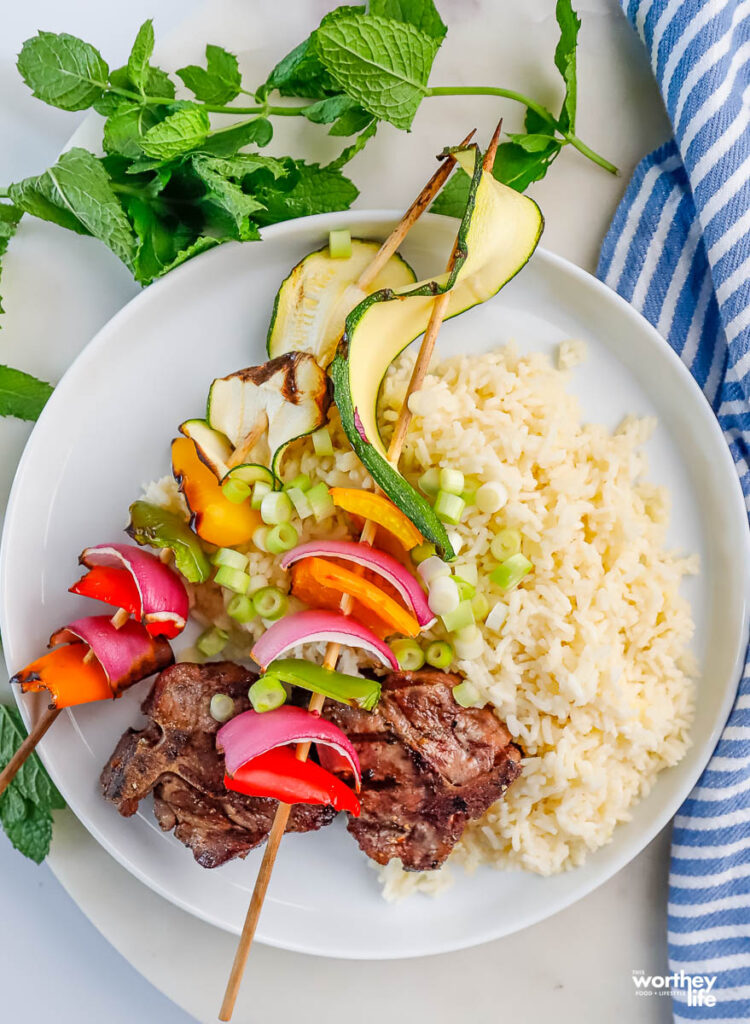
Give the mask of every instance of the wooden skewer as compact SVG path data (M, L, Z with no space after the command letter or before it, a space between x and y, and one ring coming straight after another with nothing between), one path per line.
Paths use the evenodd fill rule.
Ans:
M364 290L370 285L399 247L411 228L430 204L449 176L455 165L455 157L449 154L441 159L441 164L410 206L397 226L385 241L371 262L362 273L356 283L357 287ZM459 145L466 146L474 136L476 129L473 129L462 141Z
M39 742L53 723L62 709L57 708L48 708L41 716L16 752L0 774L0 797L12 781L24 763L34 750Z
M269 836L233 962L219 1015L221 1021L230 1021L280 844L287 825L291 809L289 804L279 803ZM388 451L388 460L394 464L398 462L411 415L408 409L408 398L422 384L449 301L449 292L436 297L428 324ZM433 176L356 283L365 288L377 275L447 178L456 160L450 156ZM340 644L333 642L328 644L323 663L325 668L334 669L340 653ZM372 544L377 527L369 520L364 524L359 543ZM320 713L326 697L314 693L307 707L312 713ZM350 614L353 602L351 595L343 594L340 607L343 614ZM307 759L310 743L297 745L296 756L303 761ZM453 267L458 248L454 245L447 267L449 274ZM499 125L493 139L492 162L499 137ZM466 145L474 135L473 130L460 145Z

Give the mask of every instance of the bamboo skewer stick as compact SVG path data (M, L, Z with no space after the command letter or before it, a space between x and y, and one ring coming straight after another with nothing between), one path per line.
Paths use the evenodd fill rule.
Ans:
M230 1021L280 844L284 834L291 810L290 804L279 803L267 843L230 973L219 1015L221 1021ZM444 293L435 298L427 327L387 453L389 461L394 465L398 463L411 415L408 409L409 397L423 382L448 305L450 293ZM362 289L372 282L447 178L455 163L455 158L448 157L419 195L358 280L357 285ZM327 645L323 666L334 670L340 653L340 644L333 642ZM483 169L492 166L501 130L499 124L483 162ZM377 525L369 520L364 524L359 543L371 544L375 536ZM307 707L312 713L320 713L326 697L314 693ZM340 607L343 614L350 614L353 602L351 595L343 594ZM303 761L307 759L310 743L297 745L296 757ZM449 273L453 268L458 249L455 244L446 268ZM466 145L474 135L473 130L460 145Z
M35 749L37 745L60 713L61 709L57 708L47 708L0 774L0 797L12 781L22 766Z

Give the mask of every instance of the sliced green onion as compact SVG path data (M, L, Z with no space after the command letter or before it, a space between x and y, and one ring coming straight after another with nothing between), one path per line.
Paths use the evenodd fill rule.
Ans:
M447 493L460 496L464 489L465 485L465 480L464 475L461 471L444 468L439 472L439 489Z
M507 617L507 605L500 601L495 604L489 613L485 621L485 626L495 632L499 632L503 625Z
M493 514L505 505L508 499L508 493L504 486L498 481L489 481L479 487L476 493L476 503L479 510L484 513Z
M431 611L436 615L444 616L454 611L460 603L460 596L455 582L451 576L440 576L429 585L428 598L428 604Z
M475 707L481 704L479 693L471 682L465 680L461 683L454 686L452 692L456 703L465 708L470 708Z
M288 495L284 492L270 492L264 496L261 504L260 511L263 522L269 525L275 525L288 521L292 515L293 507Z
M533 568L532 562L522 554L518 553L504 560L490 575L491 581L505 590L514 589Z
M453 570L455 574L470 583L476 587L478 580L478 570L475 562L457 562L453 563Z
M417 572L424 584L430 586L437 578L450 576L451 572L449 566L436 555L431 555L422 561L418 567Z
M390 645L391 649L396 657L400 668L404 671L415 671L421 668L425 662L425 655L420 646L414 640L405 638L393 641Z
M250 580L250 576L244 571L224 565L219 567L214 578L215 583L239 594L245 594L249 588Z
M452 578L458 589L460 601L474 598L476 591L476 587L469 581L457 575Z
M209 708L211 716L217 721L222 723L228 721L234 714L235 707L234 700L226 694L220 693L216 693L211 698Z
M227 566L236 569L242 570L246 569L249 560L247 556L233 549L221 547L213 554L212 559L215 566Z
M484 646L484 639L478 626L474 624L464 627L455 634L455 646L456 656L461 659L468 660L478 658L482 653Z
M249 699L255 711L261 713L273 710L283 705L287 698L286 689L278 679L273 678L261 677L250 686L248 693Z
M440 470L435 467L427 470L418 478L418 487L429 497L434 497L440 488Z
M476 504L477 496L477 489L467 489L462 491L460 496L464 502L466 506L472 506Z
M294 488L305 492L311 488L311 480L308 474L300 473L294 479L287 484L284 485L284 489L288 491Z
M441 616L445 629L449 632L454 632L466 627L474 624L474 612L470 601L466 600L461 602L453 611Z
M299 535L294 526L290 523L281 523L270 529L266 539L268 551L273 554L278 554L290 550L299 542Z
M260 509L264 497L268 494L272 492L272 486L263 481L257 481L254 485L252 494L251 507L256 510Z
M250 485L238 479L234 479L230 478L221 484L221 489L224 496L231 502L237 504L241 504L249 498L251 494L251 489Z
M414 564L418 565L425 561L426 559L435 555L436 551L435 545L429 542L425 542L414 547L410 552L411 557Z
M498 561L502 562L521 551L522 535L517 529L502 529L496 534L491 543L490 548L491 553Z
M228 642L228 633L222 629L214 627L203 632L198 638L196 642L196 646L201 653L207 657L211 657L221 652Z
M464 545L464 540L460 533L456 530L450 530L446 531L452 548L455 555L459 554Z
M439 669L445 669L450 665L453 659L454 652L452 646L448 643L444 641L433 641L427 647L425 653L425 658L427 663L432 666Z
M303 520L313 515L313 511L306 494L302 489L295 487L289 487L286 492L294 507L295 511L299 518Z
M434 505L434 510L440 520L454 525L458 523L465 508L465 503L462 498L457 495L441 490L439 490Z
M349 259L352 253L351 236L349 229L338 229L329 231L329 255L331 259Z
M475 622L484 622L486 619L490 609L489 601L484 594L478 593L473 598L471 602L473 611L474 612Z
M334 514L334 502L330 495L328 487L324 482L320 482L312 487L307 493L307 499L312 509L316 522L319 522Z
M239 623L245 624L253 620L256 616L256 614L251 597L239 593L232 597L227 606L227 614L233 619Z
M318 456L329 456L334 454L333 446L328 428L324 426L313 432L311 436L315 453Z
M259 526L254 531L251 538L254 545L260 550L264 552L268 552L267 543L267 539L269 531L269 527L265 526Z
M288 606L288 598L284 593L274 586L266 586L257 591L252 598L256 613L262 618L268 620L276 620L284 615Z

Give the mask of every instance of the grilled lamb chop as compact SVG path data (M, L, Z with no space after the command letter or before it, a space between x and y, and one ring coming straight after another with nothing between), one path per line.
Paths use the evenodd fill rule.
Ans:
M506 728L489 709L463 709L454 700L451 689L461 679L441 671L423 670L390 674L384 679L381 701L373 714L339 704L329 704L326 715L346 732L356 749L362 766L361 817L349 819L348 829L365 853L380 864L399 857L407 870L434 870L445 861L470 819L481 816L520 774L521 751L513 743Z
M129 730L123 735L100 777L104 796L116 804L123 817L134 814L140 801L153 790L155 815L163 831L173 830L176 837L193 851L196 861L204 867L216 867L235 857L243 857L267 838L278 803L271 799L250 797L224 789L224 760L215 747L215 735L220 725L209 713L210 698L217 692L232 696L238 713L251 707L246 693L255 676L229 661L203 665L180 663L160 673L141 709L151 720L143 730ZM333 820L336 812L330 807L297 804L292 808L287 831L305 832L319 829Z

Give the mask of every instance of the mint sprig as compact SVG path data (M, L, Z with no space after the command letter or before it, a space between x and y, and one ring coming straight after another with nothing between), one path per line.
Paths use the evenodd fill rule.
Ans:
M176 99L175 81L168 72L153 64L154 34L151 19L140 27L125 66L111 70L96 47L69 34L41 32L24 43L18 59L18 70L36 97L63 110L94 109L103 116L102 158L80 147L68 151L46 172L0 189L0 217L0 258L23 212L104 242L144 286L195 255L224 242L258 240L261 227L295 217L349 208L359 191L341 169L364 149L382 120L408 131L422 103L441 96L492 95L526 106L525 132L511 134L498 149L493 174L519 192L544 176L564 146L571 146L610 172L617 170L575 135L577 96L576 51L580 22L569 0L556 0L560 36L554 58L565 88L559 115L524 94L499 86L431 86L432 63L448 32L433 0L370 0L369 6L342 5L328 12L314 31L276 64L262 85L246 88L235 55L213 43L205 48L205 65L186 65L175 73L192 98ZM270 159L257 152L271 142L274 118L301 117L349 143L327 167L306 163L294 155ZM468 182L456 171L432 209L458 216L463 212ZM12 409L35 407L8 400L0 403L0 415L17 415ZM234 114L234 123L213 126L211 113ZM247 106L236 101L242 94L253 99Z

